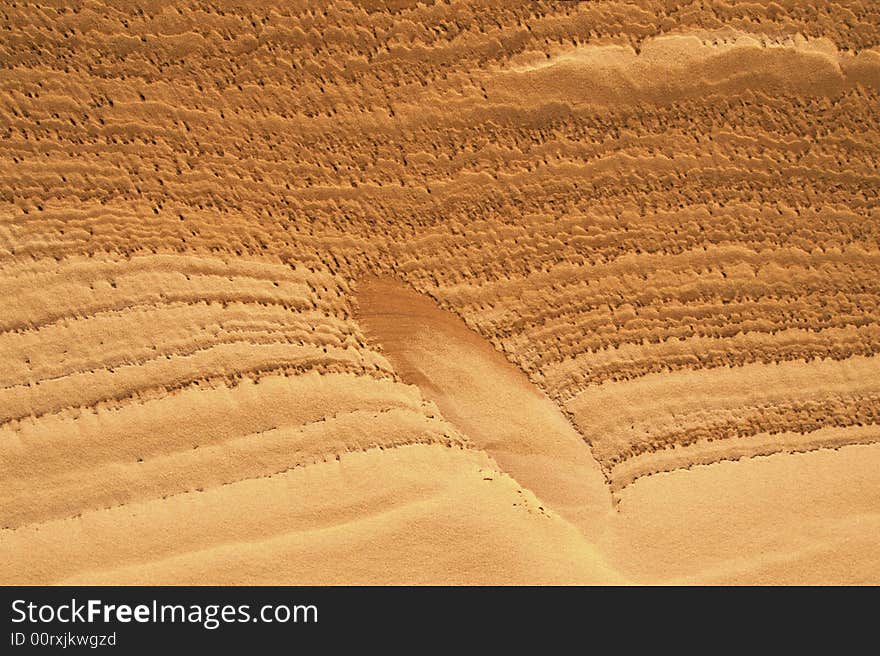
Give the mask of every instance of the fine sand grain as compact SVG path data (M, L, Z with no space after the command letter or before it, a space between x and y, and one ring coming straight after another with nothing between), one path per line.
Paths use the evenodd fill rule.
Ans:
M880 583L880 4L871 0L760 2L386 2L2 3L0 25L0 583L198 584L525 583Z

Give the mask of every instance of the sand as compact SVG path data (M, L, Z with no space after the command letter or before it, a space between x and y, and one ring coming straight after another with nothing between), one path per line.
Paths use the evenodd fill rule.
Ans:
M54 6L16 3L2 9L0 97L0 583L247 584L879 584L880 569L880 6L873 2L667 3L605 1L585 3L296 3Z

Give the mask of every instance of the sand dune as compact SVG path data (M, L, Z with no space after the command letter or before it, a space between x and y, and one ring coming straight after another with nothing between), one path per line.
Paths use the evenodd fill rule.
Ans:
M880 567L880 5L874 2L670 2L424 3L187 3L170 6L6 4L0 14L0 299L0 583L879 583Z

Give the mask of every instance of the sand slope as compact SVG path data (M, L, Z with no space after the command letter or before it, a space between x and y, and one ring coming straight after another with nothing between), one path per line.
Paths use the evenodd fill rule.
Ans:
M616 583L626 579L610 570L578 531L539 509L539 501L501 473L482 454L434 446L420 445L345 455L336 461L214 487L201 493L187 493L54 521L2 534L2 551L17 554L16 560L3 564L2 579L28 583L38 582L151 584L432 583Z
M620 569L636 580L659 583L790 584L877 584L877 555L880 551L880 448L874 443L791 455L776 455L725 462L643 478L620 493L618 522L606 548Z
M441 310L429 299L414 292L393 279L368 279L360 283L357 294L359 323L364 327L368 341L374 341L404 380L417 386L427 398L437 404L443 415L476 445L491 455L504 471L589 535L596 535L611 510L611 496L599 466L581 435L571 427L558 408L517 369L480 337L468 329L457 317Z
M878 473L880 464L880 4L868 0L748 3L602 0L576 3L190 3L168 6L7 4L0 13L0 528L0 582L293 583L880 582Z

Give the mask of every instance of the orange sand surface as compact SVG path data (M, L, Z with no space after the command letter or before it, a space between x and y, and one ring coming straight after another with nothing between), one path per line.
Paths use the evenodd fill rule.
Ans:
M869 0L502 2L377 2L0 3L0 583L152 584L880 584L880 4Z

